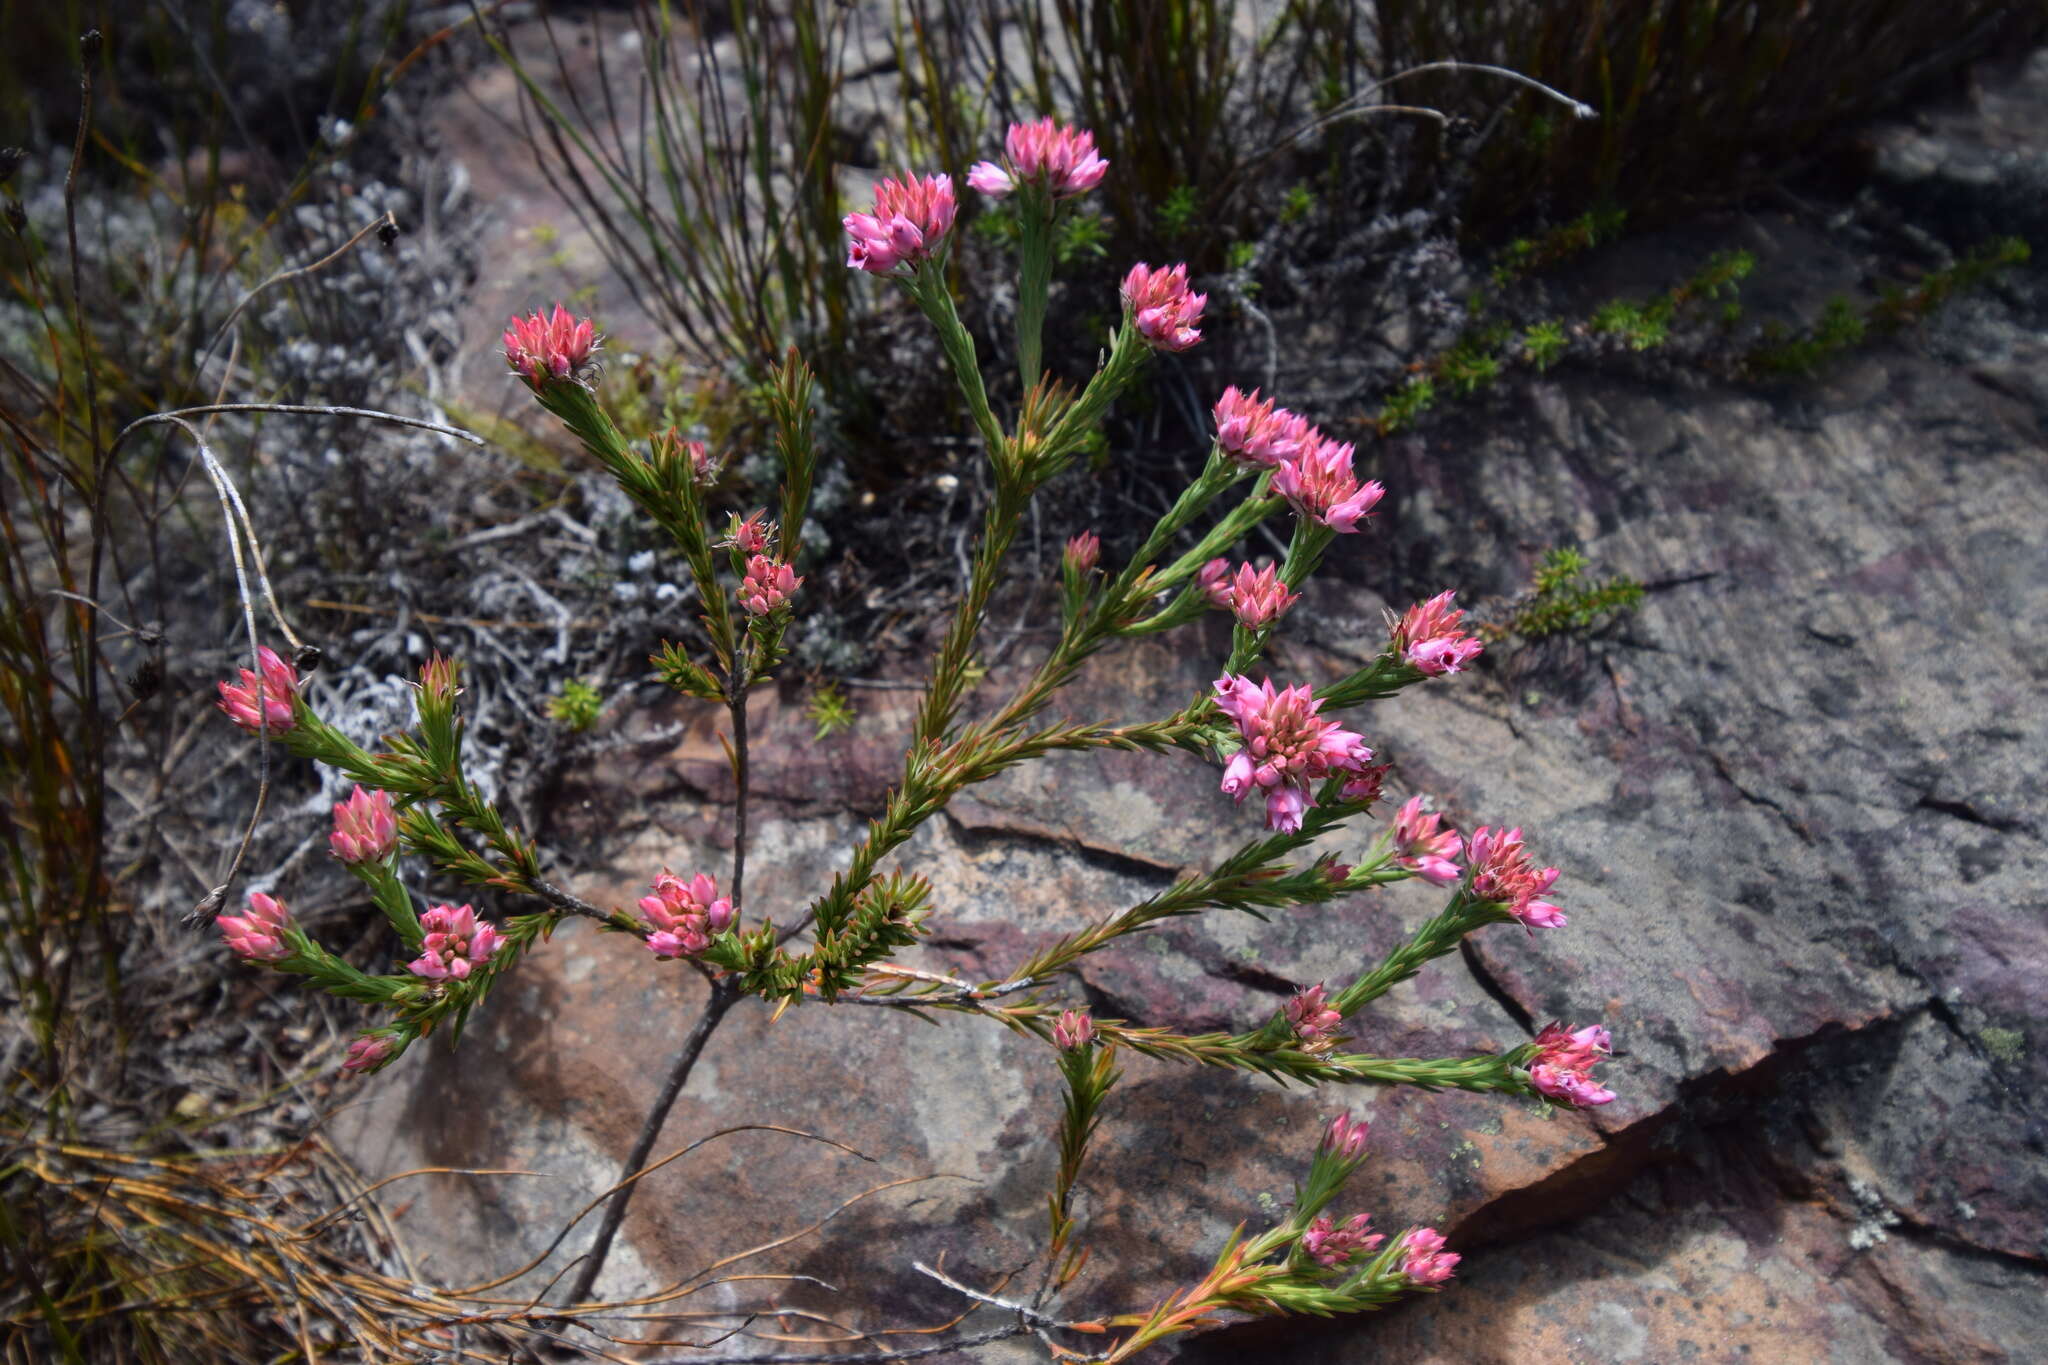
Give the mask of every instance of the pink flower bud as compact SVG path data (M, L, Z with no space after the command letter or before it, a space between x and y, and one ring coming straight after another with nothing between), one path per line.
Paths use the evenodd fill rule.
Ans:
M1073 572L1084 576L1094 570L1099 560L1101 541L1094 533L1085 531L1068 540L1065 547L1064 562Z
M342 1069L347 1072L361 1074L376 1070L393 1054L395 1047L393 1040L387 1035L372 1033L359 1036L349 1045Z
M293 701L297 694L299 683L296 669L268 646L259 647L261 704L258 703L259 675L247 669L240 670L241 683L220 682L218 707L238 725L252 733L267 728L272 734L290 730L295 724Z
M1458 672L1484 650L1481 641L1460 629L1465 612L1453 606L1455 593L1447 591L1409 609L1394 627L1390 640L1390 649L1419 671L1434 676Z
M290 921L289 909L281 902L264 893L251 892L248 897L248 912L246 916L218 916L215 921L228 947L249 962L273 962L289 958L293 953L284 936L284 929Z
M904 268L913 268L937 253L952 229L958 208L950 176L940 174L926 179L906 173L899 179L883 179L874 190L873 212L848 214L842 222L849 236L848 266L881 275L897 274Z
M1401 1244L1404 1252L1401 1271L1414 1285L1423 1286L1439 1284L1449 1279L1461 1258L1459 1254L1442 1251L1445 1241L1441 1234L1430 1228L1416 1228L1405 1234Z
M579 378L599 344L590 319L575 320L558 302L551 316L537 311L524 318L513 317L503 338L504 353L509 366L537 393L550 381Z
M763 510L754 513L743 520L735 520L732 524L728 540L732 547L748 555L760 554L766 550L772 540L773 529L767 518L767 513Z
M746 611L755 615L766 615L784 604L805 579L795 575L789 565L771 559L765 555L756 554L750 559L743 583L735 592Z
M421 956L408 964L409 970L421 977L436 980L466 980L476 967L488 961L503 943L503 936L492 924L478 921L472 906L466 904L459 907L444 904L432 907L421 915L421 926L425 933Z
M1176 352L1188 350L1200 341L1199 325L1207 296L1189 291L1186 265L1155 269L1143 263L1133 266L1121 285L1121 294L1127 314L1146 343L1155 349Z
M1290 501L1297 513L1341 533L1352 533L1384 495L1384 487L1376 481L1358 482L1352 467L1354 447L1311 432L1295 458L1276 467L1272 486Z
M381 861L391 854L397 843L398 831L391 798L386 791L367 791L358 784L348 800L333 806L334 827L330 837L330 848L334 856L344 863L352 866Z
M1470 837L1467 853L1472 872L1470 890L1475 899L1502 904L1511 916L1529 928L1562 928L1568 922L1564 912L1555 905L1537 898L1547 893L1560 874L1556 867L1537 868L1525 854L1520 828L1502 831L1481 826Z
M702 440L683 440L675 427L652 437L654 453L657 464L680 463L687 467L692 482L706 489L716 484L724 466L724 457L713 457Z
M421 667L419 687L425 695L423 700L433 705L450 706L461 693L458 683L458 667L455 661L437 652Z
M1301 1041L1312 1044L1330 1037L1343 1024L1343 1015L1328 1005L1324 984L1320 983L1298 993L1284 1006L1284 1015Z
M1371 1126L1368 1121L1353 1119L1349 1114L1338 1114L1328 1124L1321 1145L1325 1151L1340 1160L1355 1161L1363 1157Z
M1095 1040L1096 1034L1091 1015L1085 1010L1069 1009L1062 1012L1054 1024L1052 1030L1055 1043L1061 1049L1069 1052L1078 1051L1088 1046Z
M1208 561L1196 574L1196 588L1212 605L1226 611L1232 608L1232 595L1229 560L1220 557Z
M1383 763L1364 766L1343 786L1341 793L1344 800L1363 803L1369 807L1379 800L1391 765Z

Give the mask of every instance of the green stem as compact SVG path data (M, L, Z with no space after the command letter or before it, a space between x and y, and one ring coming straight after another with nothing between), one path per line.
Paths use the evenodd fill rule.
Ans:
M1052 231L1055 215L1053 204L1042 191L1027 186L1022 192L1019 207L1023 226L1020 247L1019 288L1016 335L1022 391L1028 394L1038 385L1042 371L1042 331L1049 295L1052 249Z

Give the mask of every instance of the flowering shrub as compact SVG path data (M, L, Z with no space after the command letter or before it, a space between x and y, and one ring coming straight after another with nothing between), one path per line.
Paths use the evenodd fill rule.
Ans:
M1058 638L1017 691L962 723L980 625L1032 496L1083 450L1095 425L1154 353L1198 344L1206 296L1191 290L1185 265L1132 267L1122 286L1123 319L1097 372L1077 390L1038 379L1047 243L1066 201L1098 184L1106 170L1088 135L1047 121L1011 129L1005 166L976 165L967 182L984 193L1018 196L1023 215L1019 349L1027 397L1010 424L990 407L973 340L957 317L944 272L957 206L949 175L884 179L869 212L847 215L848 266L896 280L936 328L986 450L992 491L976 556L908 738L902 780L834 880L776 926L745 895L749 691L774 676L805 582L792 567L812 484L811 377L791 351L768 394L784 475L779 508L716 520L709 505L721 466L699 444L652 432L640 448L619 431L585 379L598 335L560 308L514 321L503 337L507 364L678 547L696 584L704 632L699 646L668 643L653 662L679 693L729 708L736 789L734 863L723 889L709 873L660 871L635 908L600 908L548 882L535 849L464 776L457 665L437 656L421 669L416 726L373 753L322 720L291 667L269 651L220 697L234 721L361 784L334 812L332 852L366 886L400 941L392 972L369 976L318 945L271 895L250 895L248 914L217 921L233 952L368 1005L379 1018L349 1049L344 1069L374 1072L444 1023L456 1026L567 917L583 916L705 976L710 1002L678 1061L680 1079L723 1013L744 999L780 1010L800 1000L982 1016L1046 1047L1066 1086L1044 1287L1023 1311L1034 1325L1091 1333L1102 1362L1123 1360L1226 1309L1255 1314L1362 1312L1446 1282L1459 1260L1434 1228L1373 1232L1369 1213L1329 1211L1369 1152L1368 1126L1340 1112L1323 1132L1291 1209L1268 1231L1232 1236L1205 1277L1150 1309L1076 1325L1041 1311L1082 1265L1073 1205L1089 1141L1117 1083L1120 1051L1322 1085L1406 1085L1488 1092L1571 1108L1611 1101L1591 1072L1610 1047L1605 1028L1555 1025L1505 1055L1386 1059L1347 1049L1346 1025L1373 1001L1490 924L1560 929L1566 916L1546 899L1559 871L1533 863L1519 829L1456 832L1415 796L1351 864L1298 857L1310 844L1374 813L1387 771L1345 713L1466 668L1482 650L1446 591L1397 617L1374 661L1334 682L1276 682L1257 666L1272 632L1339 535L1358 533L1386 490L1354 473L1354 450L1258 394L1228 388L1214 406L1215 438L1205 467L1122 566L1103 564L1100 538L1084 530L1066 542ZM1217 765L1220 796L1258 797L1262 828L1218 864L1121 913L1087 923L992 982L943 977L895 962L925 931L931 887L883 861L964 788L1049 753L1103 750L1190 753ZM1257 915L1413 879L1447 890L1449 900L1402 945L1350 982L1307 988L1249 1032L1195 1035L1094 1017L1057 999L1061 975L1082 958L1164 918L1224 908ZM1118 641L1187 626L1213 605L1234 613L1233 643L1212 687L1167 717L1133 723L1046 721L1041 713L1090 657ZM540 903L493 923L466 903L416 912L399 870L407 854L444 877ZM1231 568L1227 553L1265 519L1292 509L1292 536L1282 563ZM582 1301L631 1187L619 1190L569 1303Z

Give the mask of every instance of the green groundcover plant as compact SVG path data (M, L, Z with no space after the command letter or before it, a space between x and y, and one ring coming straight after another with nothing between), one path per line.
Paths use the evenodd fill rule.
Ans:
M903 175L877 184L871 210L845 216L849 265L900 286L935 328L989 463L990 493L969 574L906 741L901 778L838 874L803 904L765 907L747 900L748 694L774 677L804 598L795 558L813 481L812 376L791 350L769 394L783 476L777 508L716 512L724 461L672 431L627 438L592 387L599 334L562 307L514 320L502 339L512 370L682 553L699 594L701 634L653 656L659 675L677 691L730 711L734 857L722 884L707 870L659 871L636 906L601 908L552 883L533 842L506 822L464 766L460 666L437 655L419 670L416 725L371 747L326 722L295 665L266 647L219 696L235 724L360 784L334 811L331 851L367 888L395 937L392 971L368 974L312 938L282 900L259 892L216 924L237 956L362 1004L372 1016L342 1064L356 1074L392 1066L423 1036L461 1023L570 917L644 942L650 969L695 971L708 982L708 1003L677 1057L670 1098L718 1022L736 1005L882 1008L994 1022L1043 1049L1065 1084L1043 1277L1034 1296L1011 1302L1016 1324L1063 1358L1118 1362L1224 1313L1321 1315L1367 1311L1445 1284L1460 1258L1432 1227L1374 1230L1368 1211L1337 1209L1347 1181L1370 1154L1367 1126L1335 1106L1289 1207L1271 1228L1234 1233L1201 1279L1153 1305L1079 1322L1056 1305L1084 1260L1075 1200L1091 1135L1113 1112L1120 1054L1261 1074L1313 1087L1404 1086L1489 1092L1572 1108L1611 1101L1592 1071L1610 1049L1605 1028L1554 1025L1505 1054L1381 1058L1351 1049L1346 1026L1369 1005L1480 930L1560 930L1567 916L1549 897L1559 872L1534 861L1517 827L1452 828L1417 795L1399 808L1349 865L1309 847L1376 814L1388 767L1344 717L1364 704L1459 675L1483 649L1448 591L1392 616L1378 657L1349 675L1319 685L1258 675L1265 646L1337 538L1363 531L1386 490L1354 474L1352 449L1261 394L1228 387L1215 401L1209 459L1124 565L1105 564L1095 535L1074 534L1061 558L1057 639L1014 693L998 697L975 657L978 634L1033 496L1087 448L1104 415L1154 356L1199 345L1206 301L1182 266L1132 265L1121 285L1121 318L1092 376L1076 389L1042 377L1040 331L1061 219L1111 172L1088 133L1044 119L1010 128L1003 156L966 172L972 189L1010 203L1020 225L1016 346L1024 399L1007 419L991 406L975 344L957 315L945 268L959 201L950 175ZM916 829L968 786L1053 752L1177 750L1220 766L1219 796L1254 805L1261 827L1214 867L1122 911L1081 925L996 979L971 981L902 964L933 912L930 884L888 860ZM1351 980L1315 984L1248 1032L1191 1034L1094 1017L1060 998L1064 974L1083 958L1167 918L1230 909L1258 917L1409 879L1441 888L1445 904L1398 948ZM1185 628L1213 609L1233 616L1233 641L1212 688L1154 719L1048 719L1048 706L1093 655L1119 641ZM468 886L495 888L538 905L493 922L468 903L416 907L404 860ZM623 1181L560 1311L582 1310L632 1187ZM1231 554L1256 526L1289 516L1292 536L1281 562L1236 562ZM644 1165L664 1104L628 1162L628 1178Z

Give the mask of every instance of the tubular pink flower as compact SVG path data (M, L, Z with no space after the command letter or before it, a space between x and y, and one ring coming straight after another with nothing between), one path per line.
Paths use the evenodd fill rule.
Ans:
M1091 532L1085 531L1067 540L1065 548L1064 558L1066 565L1078 574L1085 575L1093 571L1099 562L1101 543L1099 537Z
M1502 904L1511 916L1529 928L1562 928L1568 922L1564 912L1557 906L1537 898L1547 893L1560 873L1556 867L1537 868L1524 853L1521 829L1497 830L1482 826L1473 832L1466 851L1472 872L1470 890L1475 899Z
M348 800L333 806L334 827L330 836L330 850L337 859L351 866L383 861L396 847L398 831L390 794L381 790L367 791L358 784Z
M342 1067L344 1071L360 1074L376 1070L392 1055L395 1045L388 1036L379 1034L366 1034L356 1038L350 1044Z
M1343 1161L1356 1161L1362 1158L1369 1135L1370 1125L1368 1121L1354 1119L1348 1114L1338 1114L1329 1122L1320 1145L1323 1150Z
M1260 400L1256 388L1248 396L1233 386L1227 388L1213 409L1217 445L1229 456L1247 466L1276 468L1296 458L1308 442L1318 437L1307 420L1285 409L1276 408L1272 399Z
M1358 1255L1376 1250L1384 1240L1384 1235L1370 1233L1370 1214L1356 1214L1340 1227L1327 1214L1316 1217L1300 1238L1300 1246L1309 1257L1327 1269L1340 1266Z
M587 365L599 342L590 319L576 319L558 302L551 316L537 310L523 318L513 317L502 339L507 364L537 393L548 381L576 378Z
M1318 984L1299 992L1289 1000L1284 1008L1284 1014L1297 1036L1305 1042L1314 1043L1330 1036L1343 1024L1343 1016L1336 1010L1328 1006L1324 984Z
M1011 175L1000 166L990 161L982 161L974 164L968 171L967 182L971 188L992 198L1000 199L1008 195L1016 185Z
M1600 1086L1591 1075L1592 1068L1611 1052L1611 1038L1605 1028L1595 1025L1569 1032L1559 1022L1551 1022L1534 1039L1539 1051L1529 1065L1529 1079L1535 1088L1551 1098L1575 1107L1586 1108L1607 1104L1616 1097L1613 1092Z
M1286 497L1298 513L1341 533L1353 533L1384 495L1384 487L1376 481L1358 482L1352 467L1354 446L1337 442L1311 430L1295 458L1277 467L1272 486Z
M1189 291L1186 264L1177 264L1170 268L1153 268L1143 263L1133 266L1121 285L1121 296L1132 322L1150 347L1175 353L1189 349L1200 341L1199 325L1207 296Z
M1224 610L1231 610L1232 600L1229 560L1219 557L1207 562L1196 574L1196 587L1212 605Z
M406 965L415 975L434 980L466 980L477 966L486 962L503 943L503 936L491 923L478 921L472 906L466 904L459 907L443 904L432 907L419 917L425 934L421 956Z
M1482 652L1483 643L1460 628L1465 612L1453 605L1455 592L1447 591L1410 608L1392 629L1390 648L1412 666L1431 677L1458 672Z
M1445 1241L1441 1234L1430 1228L1417 1228L1406 1233L1401 1242L1404 1253L1402 1272L1413 1283L1420 1286L1436 1285L1448 1280L1462 1258L1459 1254L1442 1251Z
M638 902L650 931L646 946L659 958L693 957L708 949L714 936L732 927L736 917L730 898L720 897L713 879L701 873L686 882L665 869L653 880L652 893Z
M1344 800L1363 803L1369 807L1378 801L1382 793L1385 779L1390 770L1390 764L1382 763L1369 765L1359 770L1358 774L1346 782L1341 793Z
M1061 1049L1069 1052L1078 1051L1090 1045L1096 1038L1095 1027L1090 1014L1087 1010L1067 1009L1059 1015L1052 1028L1055 1043Z
M842 220L849 237L848 266L881 275L897 274L900 267L914 267L938 253L954 224L958 206L950 176L921 177L905 172L900 179L884 179L875 187L872 213L851 213Z
M266 728L273 733L288 731L295 725L293 699L297 695L299 680L295 668L269 647L263 646L257 651L261 672L262 703L258 708L258 674L247 669L240 669L241 683L220 682L218 707L237 725L253 733Z
M1463 874L1456 862L1463 848L1463 841L1455 832L1439 828L1442 818L1439 813L1423 811L1423 796L1415 795L1400 808L1393 823L1395 862L1435 885L1450 885L1459 881Z
M1248 677L1227 674L1214 684L1218 707L1237 724L1245 744L1227 763L1221 790L1240 802L1255 788L1266 793L1268 828L1288 831L1299 830L1304 812L1314 804L1313 786L1334 772L1360 772L1374 755L1360 736L1316 714L1321 703L1307 684L1275 690L1269 680L1254 685Z
M284 930L290 919L289 910L283 903L264 893L251 892L248 897L248 913L244 916L218 916L215 921L227 946L245 960L253 962L274 962L290 957L292 952L284 937Z
M729 537L730 546L750 556L763 553L771 542L773 531L764 509L753 513L744 519L732 522Z
M744 610L755 615L766 615L784 604L805 580L795 575L788 564L779 562L761 554L755 554L749 561L744 580L736 592Z

